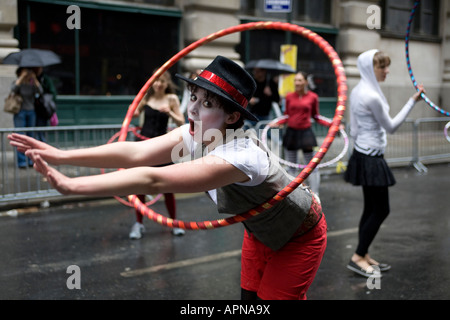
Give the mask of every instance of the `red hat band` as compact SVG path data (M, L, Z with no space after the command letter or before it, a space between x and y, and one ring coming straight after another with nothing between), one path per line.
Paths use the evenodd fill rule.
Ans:
M223 79L215 74L207 70L203 70L199 75L199 76L216 85L222 89L226 92L237 102L244 108L246 108L248 104L248 100L235 88Z

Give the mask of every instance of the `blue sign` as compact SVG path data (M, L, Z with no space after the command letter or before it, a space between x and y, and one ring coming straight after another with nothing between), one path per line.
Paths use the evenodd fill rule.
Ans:
M265 4L264 9L265 12L274 12L272 13L281 12L291 12L292 8L291 7L291 0L265 0Z

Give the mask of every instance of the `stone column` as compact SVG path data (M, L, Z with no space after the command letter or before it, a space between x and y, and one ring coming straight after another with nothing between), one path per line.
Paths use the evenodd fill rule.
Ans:
M444 21L440 24L443 26L443 39L442 48L443 64L442 62L443 70L442 82L441 95L441 100L442 108L446 110L446 111L450 111L450 3L444 0L443 17Z
M377 5L379 1L373 0L362 1L340 0L339 29L340 27L339 35L338 46L342 61L344 65L348 79L349 91L356 85L359 80L359 72L357 68L357 58L361 53L370 49L378 48L380 44L381 38L376 29L368 29L367 22L371 14L366 12L370 5Z
M209 35L214 32L240 24L237 14L240 7L240 0L178 0L178 3L183 9L184 14L182 24L182 38L183 40L182 47L185 47L197 40ZM198 48L185 57L182 62L183 68L187 71L192 71L196 69L201 69L207 66L216 55L221 55L239 62L240 57L234 48L240 41L240 33L236 33L220 38Z
M0 61L11 52L18 51L18 41L13 38L13 28L18 24L17 11L17 1L15 0L0 1ZM7 128L14 127L12 119L12 115L3 112L3 104L5 99L9 92L12 81L16 78L15 71L18 66L13 66L0 64L0 114L1 112L0 121L0 128Z

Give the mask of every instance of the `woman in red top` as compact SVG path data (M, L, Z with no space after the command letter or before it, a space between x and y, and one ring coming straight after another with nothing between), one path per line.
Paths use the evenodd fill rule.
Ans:
M311 118L323 125L329 126L329 124L319 118L319 102L318 95L308 89L308 85L307 74L300 71L295 76L294 82L295 86L295 91L286 95L286 108L284 114L289 116L287 123L287 129L283 140L283 144L286 153L287 161L294 163L298 163L298 150L302 149L306 164L310 162L314 155L313 148L318 145L313 131L311 127ZM314 193L319 194L320 176L317 167L308 178L310 187ZM294 175L298 174L294 168L289 169L290 174Z

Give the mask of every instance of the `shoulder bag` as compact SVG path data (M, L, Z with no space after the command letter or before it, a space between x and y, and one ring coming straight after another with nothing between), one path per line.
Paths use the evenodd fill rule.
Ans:
M20 95L13 92L11 92L5 100L4 109L4 111L9 113L16 114L20 111L23 100L23 99Z

